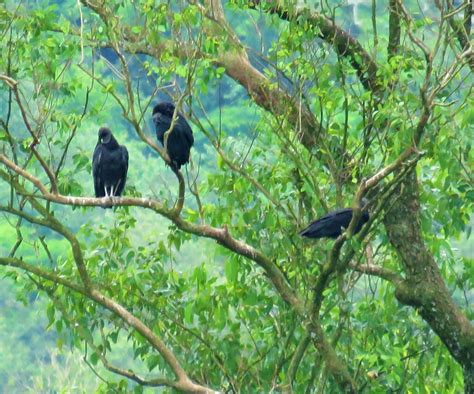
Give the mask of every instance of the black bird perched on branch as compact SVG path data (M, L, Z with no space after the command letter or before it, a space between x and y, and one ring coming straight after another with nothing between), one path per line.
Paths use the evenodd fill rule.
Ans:
M332 238L334 239L341 235L344 230L348 227L352 219L353 213L353 208L345 208L343 209L335 210L314 221L307 227L298 234L308 238ZM361 229L363 225L368 221L370 217L369 212L364 210L354 230L354 234L357 234ZM367 199L362 199L361 204L362 209L367 203Z
M166 150L171 162L171 166L178 170L183 165L189 162L190 150L194 142L193 133L191 128L186 120L181 113L177 113L175 122L172 129L168 134L166 144L165 141L165 133L170 129L175 109L174 104L167 102L163 102L156 105L153 109L153 113L152 117L155 125L157 138Z
M98 137L98 141L93 154L93 172L95 195L97 197L121 196L125 186L128 168L128 163L129 159L128 152L125 146L120 146L109 128L103 127L99 129Z

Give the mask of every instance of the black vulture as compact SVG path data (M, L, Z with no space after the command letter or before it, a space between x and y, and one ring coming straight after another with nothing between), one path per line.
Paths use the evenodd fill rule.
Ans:
M353 208L345 208L330 212L322 217L312 222L312 223L299 233L299 235L309 238L332 238L334 239L341 235L344 230L348 227L352 219L353 213ZM357 234L365 223L369 220L370 216L368 211L364 210L354 230L354 234ZM364 198L362 202L362 208L367 204Z
M121 196L125 186L128 168L128 163L129 159L128 152L125 146L120 146L109 128L103 127L99 129L98 137L98 141L93 154L93 172L95 195L97 197Z
M178 112L174 126L172 130L168 135L166 146L167 153L171 161L172 167L178 170L183 165L189 162L190 150L193 145L194 141L192 130L188 123L181 113ZM175 108L174 104L167 102L161 102L153 108L152 118L155 125L157 138L161 144L165 147L164 138L165 133L169 130L171 125Z

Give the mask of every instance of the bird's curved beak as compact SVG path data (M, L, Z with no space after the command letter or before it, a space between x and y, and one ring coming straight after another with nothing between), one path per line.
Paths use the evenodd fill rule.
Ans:
M104 144L105 144L109 143L111 139L111 135L109 134L105 135L107 136L101 138L101 142Z

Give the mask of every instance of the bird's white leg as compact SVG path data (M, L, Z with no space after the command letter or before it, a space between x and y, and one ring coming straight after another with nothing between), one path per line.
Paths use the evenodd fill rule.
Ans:
M108 197L108 193L107 188L104 184L104 189L105 197Z
M115 196L118 189L121 183L121 179L119 179L117 183L115 188L114 195Z

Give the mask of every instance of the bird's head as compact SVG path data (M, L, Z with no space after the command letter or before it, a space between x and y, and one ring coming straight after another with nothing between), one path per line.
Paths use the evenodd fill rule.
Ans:
M104 144L108 144L112 139L112 133L110 129L106 127L101 127L98 132L99 140L98 142Z
M174 104L169 102L162 102L154 106L152 115L155 117L157 115L164 115L171 118L173 116L175 108Z

